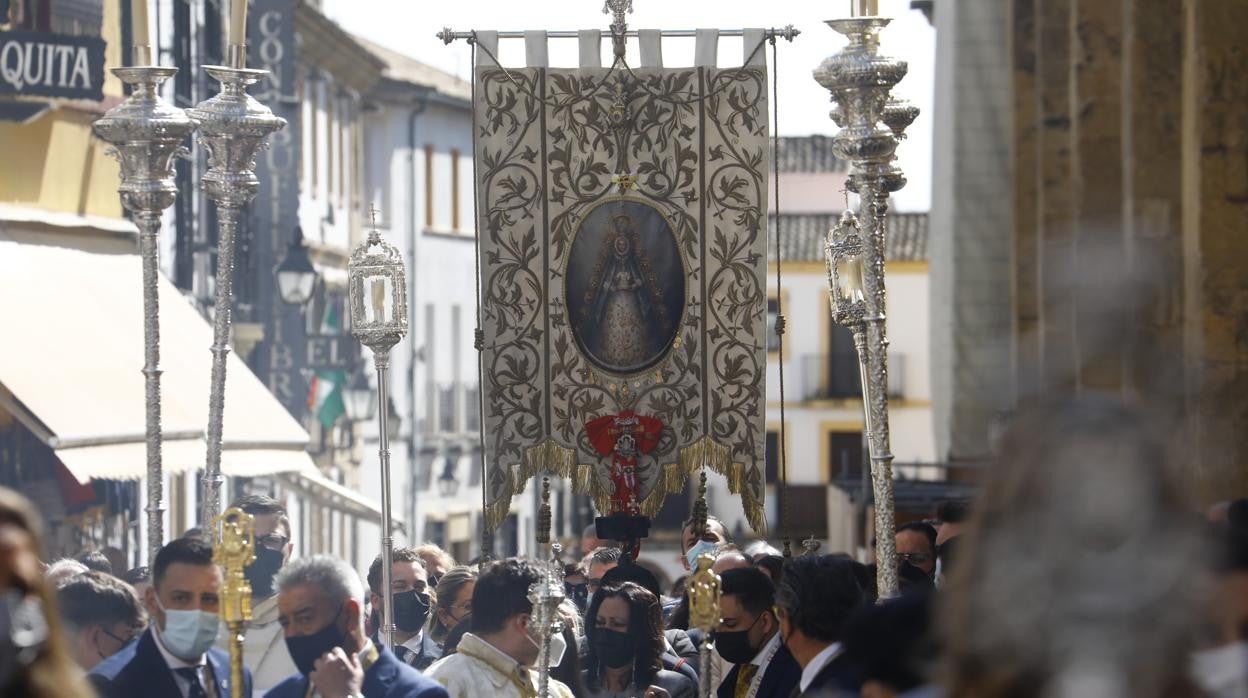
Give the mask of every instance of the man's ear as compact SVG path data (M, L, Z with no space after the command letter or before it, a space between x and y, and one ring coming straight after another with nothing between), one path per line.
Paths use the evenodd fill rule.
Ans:
M154 585L149 585L146 589L144 595L144 603L150 619L155 622L159 615L161 615L156 592Z
M522 613L516 615L513 620L514 626L516 629L522 632L527 632L530 619L530 613Z
M359 628L362 622L363 612L362 604L358 601L352 598L348 598L344 604L342 614L346 621L346 626L345 630L347 634Z

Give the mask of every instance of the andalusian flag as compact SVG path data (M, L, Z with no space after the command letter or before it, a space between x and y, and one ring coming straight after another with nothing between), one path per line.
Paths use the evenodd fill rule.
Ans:
M319 370L312 379L308 399L308 409L316 415L324 428L331 428L340 415L345 413L342 391L347 379L345 371L339 370ZM338 335L341 329L336 306L332 303L327 305L321 327L321 335Z

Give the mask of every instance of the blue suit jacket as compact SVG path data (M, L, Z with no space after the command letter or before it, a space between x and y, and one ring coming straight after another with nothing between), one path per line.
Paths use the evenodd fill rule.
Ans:
M365 674L361 692L365 698L449 698L446 689L431 679L427 678L411 667L400 662L390 650L381 647L378 658ZM265 694L265 698L302 698L306 695L309 683L309 678L301 674L296 674L284 680Z
M427 631L422 637L419 650L406 663L418 671L422 672L443 656L443 648L432 638ZM378 648L383 646L376 634L370 639ZM396 658L401 654L396 652Z
M789 698L799 686L802 673L802 668L782 644L764 671L756 698ZM718 698L733 698L740 665L735 665L718 688Z
M181 696L173 675L157 645L150 627L139 638L93 668L89 674L89 678L99 694L106 698L165 698ZM229 654L212 647L207 654L207 662L212 672L218 698L231 698ZM251 673L244 668L244 680L243 695L251 695Z

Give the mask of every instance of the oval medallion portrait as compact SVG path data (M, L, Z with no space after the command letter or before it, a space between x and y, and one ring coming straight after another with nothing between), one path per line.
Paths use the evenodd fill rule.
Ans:
M646 370L663 359L678 335L684 311L686 277L678 243L667 219L659 210L645 203L629 200L608 202L593 209L581 222L570 248L565 277L565 290L572 333L583 354L598 368L617 374L631 374Z

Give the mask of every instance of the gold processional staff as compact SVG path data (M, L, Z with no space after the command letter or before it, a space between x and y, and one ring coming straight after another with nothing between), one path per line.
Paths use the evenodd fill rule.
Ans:
M690 625L703 631L704 640L700 648L699 685L699 698L709 698L714 695L715 689L711 673L712 655L714 648L714 633L719 626L721 615L720 603L721 591L720 577L711 570L715 558L708 554L703 554L696 559L696 568L687 585L687 592L689 597Z
M252 590L243 572L255 559L254 517L236 507L231 507L214 519L214 563L223 568L224 584L221 596L221 614L229 633L230 689L232 698L243 698L244 683L244 642L246 625L252 618Z

